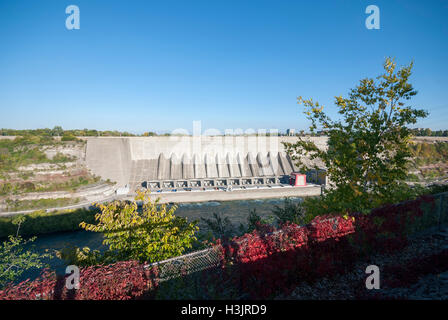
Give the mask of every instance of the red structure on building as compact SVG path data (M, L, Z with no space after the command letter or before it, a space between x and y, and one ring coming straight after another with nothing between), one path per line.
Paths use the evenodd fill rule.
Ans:
M296 172L294 172L290 174L290 178L289 181L290 185L297 187L298 186L306 186L306 176L307 175Z

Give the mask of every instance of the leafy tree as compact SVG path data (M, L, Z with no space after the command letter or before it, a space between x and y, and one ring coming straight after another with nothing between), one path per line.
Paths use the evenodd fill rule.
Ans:
M321 159L327 168L327 173L334 188L325 193L322 211L365 211L382 203L400 200L395 198L397 188L403 188L402 182L406 177L406 167L411 155L409 147L411 132L406 125L415 124L418 118L426 117L428 112L408 106L408 101L418 93L409 82L413 63L398 69L393 59L387 58L383 65L384 73L375 79L369 78L362 79L357 87L350 90L348 97L336 96L335 101L341 119L333 120L323 112L323 106L311 99L298 98L298 103L305 105L305 113L311 122L310 129L312 133L319 128L327 131L328 139L328 150L320 150L314 142L300 138L297 143L285 143L287 151L303 170L311 169L302 163L301 156L308 156L312 159Z
M15 236L11 235L9 236L7 241L3 241L0 245L0 288L4 287L7 284L14 281L26 271L32 268L42 268L48 266L42 262L43 259L53 257L49 254L41 254L25 249L25 246L34 241L36 237L31 238L27 240L23 239L19 234L21 224L25 221L25 216L20 216L13 220L12 223L18 226Z
M64 131L62 127L60 126L55 126L51 131L51 135L54 136L62 136L64 133Z
M195 234L198 229L197 222L188 223L186 218L173 215L178 206L172 206L169 210L166 204L159 204L160 197L153 202L147 192L138 192L134 202L123 202L117 201L107 204L97 204L101 212L95 215L96 225L83 222L79 225L85 230L104 233L104 239L103 244L109 246L109 251L105 253L106 262L113 261L133 259L143 262L155 262L180 255L188 248L191 248L193 241L197 240ZM142 208L140 213L137 201L142 201Z

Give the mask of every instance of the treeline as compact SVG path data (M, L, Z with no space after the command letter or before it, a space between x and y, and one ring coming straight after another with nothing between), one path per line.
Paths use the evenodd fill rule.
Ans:
M135 136L137 135L128 132L112 131L108 130L104 131L89 129L64 130L61 126L56 126L52 129L47 128L41 129L28 129L24 130L6 129L0 129L0 136L31 136L29 135L38 136L58 137L95 136Z
M0 136L29 136L52 137L62 137L65 141L75 140L74 137L88 137L95 136L112 137L121 136L125 137L130 136L146 136L144 137L153 136L181 136L184 134L175 134L167 133L159 134L149 131L142 134L135 134L124 131L124 132L114 130L114 131L109 130L103 131L92 129L85 129L65 130L60 126L56 126L52 129L48 128L40 129L28 129L24 130L8 129L0 128ZM269 133L261 133L241 134L245 136L262 136L266 135L291 136L324 136L328 133L324 130L311 133L300 130L301 131L288 134L287 132ZM414 136L425 136L444 137L448 137L448 130L438 130L434 131L428 128L417 128L413 129L410 129Z
M444 137L448 137L448 130L442 130L432 131L431 129L427 128L416 128L411 130L414 136L427 136Z

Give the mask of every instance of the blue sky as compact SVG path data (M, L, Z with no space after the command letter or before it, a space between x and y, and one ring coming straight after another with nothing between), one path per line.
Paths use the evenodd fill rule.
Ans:
M269 1L258 0L220 1L179 1L33 0L0 0L0 127L17 129L62 126L66 129L87 128L105 130L150 131L167 132L180 127L192 131L192 120L201 120L203 129L291 128L306 129L308 124L296 101L297 96L311 97L324 104L330 114L335 114L333 96L344 95L363 77L379 75L385 56L395 56L399 65L415 62L412 82L419 93L412 101L415 106L428 110L431 115L416 126L448 130L448 1L389 0ZM380 8L381 30L368 30L365 26L365 9L372 3ZM80 8L80 30L67 30L65 8L73 3Z

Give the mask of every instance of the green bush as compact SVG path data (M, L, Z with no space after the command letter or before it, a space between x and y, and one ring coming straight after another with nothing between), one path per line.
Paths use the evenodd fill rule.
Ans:
M151 201L148 192L138 192L134 202L114 201L110 203L97 205L101 212L94 217L97 224L82 222L81 226L84 230L102 233L104 237L103 244L109 247L102 258L105 263L127 260L137 260L141 262L155 262L183 254L185 250L190 249L197 239L195 234L198 230L197 221L189 222L186 218L173 215L178 206L169 207L165 204L159 204L160 198ZM142 201L142 206L140 211L136 201Z
M72 134L68 133L64 133L64 134L61 139L61 141L65 142L68 141L78 141L78 139Z
M285 198L284 201L283 207L277 206L277 204L273 210L273 213L276 217L277 223L282 224L287 222L291 222L296 224L301 225L305 224L312 220L312 217L308 217L302 202L295 203L289 198Z

